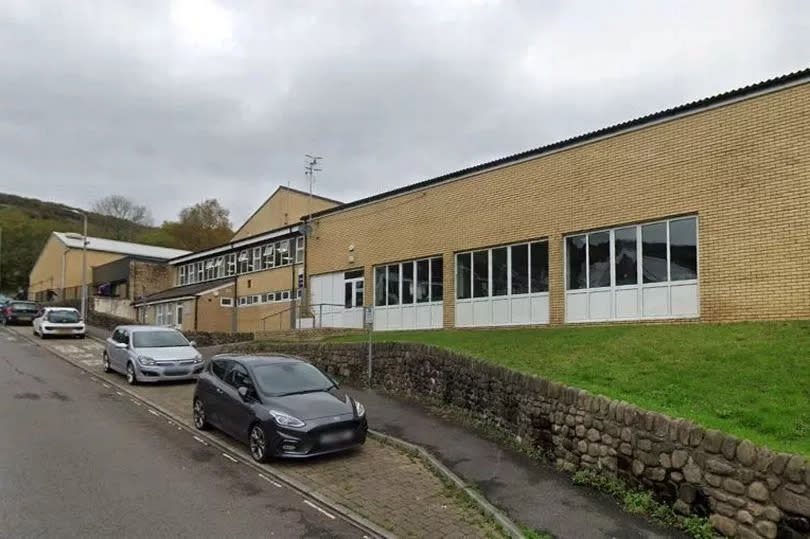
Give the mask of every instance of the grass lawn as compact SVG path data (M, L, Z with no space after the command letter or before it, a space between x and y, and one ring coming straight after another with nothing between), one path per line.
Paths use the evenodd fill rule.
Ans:
M529 329L408 331L375 333L374 340L420 342L448 348L508 367L633 403L644 408L684 418L746 438L774 449L810 455L810 321L730 324L638 325ZM344 342L364 340L363 335L331 339Z

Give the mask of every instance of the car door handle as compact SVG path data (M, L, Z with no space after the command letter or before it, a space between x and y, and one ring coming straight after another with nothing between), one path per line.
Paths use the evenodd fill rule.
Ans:
M216 392L219 394L222 394L223 392L223 390L219 388L216 388Z

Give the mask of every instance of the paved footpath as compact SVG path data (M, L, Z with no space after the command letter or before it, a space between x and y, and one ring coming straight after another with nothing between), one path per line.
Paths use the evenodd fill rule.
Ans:
M342 505L399 536L408 537L497 537L503 534L454 492L449 490L420 460L400 450L370 438L362 449L343 454L304 461L274 462L272 467L297 481L316 493ZM135 393L191 424L191 406L194 383L169 383L157 385L141 385L130 387ZM44 348L55 351L91 369L97 376L115 383L124 383L123 376L116 374L104 374L101 367L102 343L89 338L84 340L64 340L48 339L37 343ZM9 327L20 337L31 337L31 327ZM249 459L246 448L234 446L234 451ZM229 444L235 443L223 435L214 433L217 439Z

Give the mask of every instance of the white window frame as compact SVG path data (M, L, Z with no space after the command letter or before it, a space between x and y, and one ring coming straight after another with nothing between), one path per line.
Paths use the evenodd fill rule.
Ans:
M196 282L202 282L205 280L204 277L205 266L204 262L200 261L196 263L196 276L197 274Z
M495 298L540 296L549 294L548 285L545 291L532 292L532 264L531 253L533 244L546 244L548 254L548 239L541 239L532 241L501 245L457 252L454 258L454 281L456 285L455 302L467 302L475 300L482 300ZM512 290L512 247L520 246L527 245L527 262L528 266L527 277L527 292L514 294ZM493 295L493 275L492 250L506 248L507 260L507 294ZM487 251L488 276L487 283L487 296L474 296L474 253ZM464 255L470 255L470 298L458 298L458 258Z
M221 278L225 276L225 271L224 257L220 256L215 259L215 278Z
M298 236L295 241L295 263L303 263L304 259L304 239L302 236Z
M566 323L584 323L602 321L625 321L649 319L669 319L698 318L700 311L700 295L699 291L700 271L700 221L697 214L692 214L675 217L598 229L564 235L563 240L563 268L564 290L567 299L570 295L585 294L595 291L611 291L611 305L609 318L590 318L583 320L568 320L568 315L566 311ZM696 279L671 280L670 231L670 223L688 219L695 219ZM641 298L645 289L666 288L669 295L673 287L695 285L697 289L697 314L688 316L671 314L671 304L669 304L669 313L662 315L645 315ZM643 251L642 230L645 225L665 224L666 236L666 280L650 283L643 283ZM636 270L637 280L635 284L616 285L615 258L615 230L636 228ZM589 235L600 232L609 232L610 260L610 285L605 287L590 287L590 264ZM585 288L569 289L569 269L567 252L568 246L568 238L585 236ZM639 300L638 316L622 317L617 315L614 297L617 291L638 289Z
M178 278L177 283L181 286L186 284L185 279L186 281L186 266L183 265L178 268Z
M285 290L281 292L281 300L279 301L289 301L290 299L290 292L289 290Z
M252 249L252 262L251 271L261 271L263 268L263 263L262 248L263 247L259 246Z
M396 263L384 264L380 264L372 268L372 287L373 291L372 306L376 308L391 307L397 307L413 305L437 305L443 303L443 299L437 300L432 300L432 293L433 277L432 273L433 265L431 261L434 259L442 259L442 271L447 271L444 267L442 256L432 256L424 258L414 259ZM428 260L428 294L431 299L427 302L416 302L417 262ZM388 272L387 267L398 264L399 268L398 293L399 303L388 305ZM411 264L413 267L413 274L414 292L412 295L412 301L408 303L403 303L403 265ZM385 273L385 287L386 303L378 306L376 301L377 297L376 276L377 268L386 268ZM364 302L366 299L367 292L364 288ZM443 297L444 297L444 283L442 282Z
M226 265L225 276L232 276L237 274L237 253L229 253L226 258Z
M223 307L227 307L229 308L233 306L233 298L229 297L221 297L220 300L220 306Z
M248 273L251 270L249 270L251 259L249 250L243 250L238 253L237 258L237 273L240 274Z
M275 254L275 248L273 243L270 243L263 246L263 269L271 269L275 267L275 262L274 258Z

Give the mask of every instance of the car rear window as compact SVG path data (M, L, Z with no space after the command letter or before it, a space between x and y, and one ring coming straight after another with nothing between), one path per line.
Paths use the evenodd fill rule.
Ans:
M54 323L77 323L80 319L80 314L76 311L65 311L60 310L56 311L50 311L47 316L47 321Z
M132 335L133 346L136 348L170 347L185 346L189 346L189 343L181 333L174 331L135 331Z
M10 305L11 308L15 310L26 311L38 311L39 307L36 303L26 302L12 302Z

